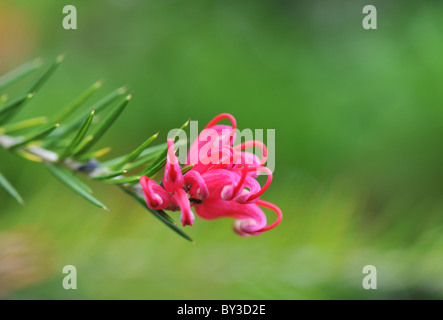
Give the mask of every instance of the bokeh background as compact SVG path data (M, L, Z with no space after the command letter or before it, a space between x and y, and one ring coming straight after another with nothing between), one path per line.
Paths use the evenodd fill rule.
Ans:
M232 220L197 221L193 227L184 229L198 242L196 246L177 236L131 199L112 186L91 183L97 197L112 209L109 213L97 209L59 183L39 164L29 163L0 149L0 168L25 198L25 207L0 190L0 297L8 299L398 299L443 298L443 80L443 3L436 1L370 1L378 9L378 30L362 29L362 8L368 1L262 1L258 0L178 1L51 1L3 0L0 4L0 75L34 57L41 57L48 63L61 52L66 54L65 62L19 117L52 114L101 77L106 81L95 99L126 83L135 91L129 107L99 145L113 147L111 156L127 152L160 129L163 142L169 129L177 127L190 118L204 124L220 112L234 113L241 128L276 129L276 168L273 182L263 198L281 206L285 218L279 227L258 237L240 238L231 231ZM62 7L68 3L77 6L79 30L62 29ZM378 290L362 289L362 267L369 264L377 266ZM70 264L78 268L78 290L63 290L63 267Z

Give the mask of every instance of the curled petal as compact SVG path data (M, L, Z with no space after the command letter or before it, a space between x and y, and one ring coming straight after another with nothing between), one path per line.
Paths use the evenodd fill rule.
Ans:
M235 186L236 182L240 180L240 175L234 172L222 169L211 170L206 172L201 175L207 187L209 193L208 198L220 198L223 191L226 186ZM191 186L191 193L194 193L193 188L196 188Z
M222 149L227 147L232 149L232 144L228 143L224 140L231 135L232 129L230 126L218 125L211 128L207 128L203 130L192 144L188 152L186 165L194 164L195 165L205 165L202 170L198 169L199 172L203 172L208 169L211 165L219 163L225 155L226 151Z
M190 202L185 191L183 189L179 189L175 191L175 192L172 199L175 204L178 205L181 211L181 217L180 219L183 225L184 226L188 225L192 226L193 223L195 219L194 215L191 210L190 206Z
M245 189L241 195L237 197L236 201L240 202L241 203L248 203L256 201L267 189L270 185L271 184L273 175L272 176L272 171L266 167L260 167L256 168L249 168L248 170L255 172L257 171L261 171L266 173L267 175L267 179L263 187L259 188L250 189L250 191L245 191ZM256 181L255 178L254 181Z
M234 225L234 231L243 236L258 235L262 233L267 223L266 216L257 204L240 204L235 201L227 201L220 199L207 199L203 204L195 205L197 215L205 219L214 219L224 217L228 217L237 219Z
M245 164L241 172L241 176L239 180L240 181L235 181L235 184L230 184L225 186L222 191L221 196L222 199L227 200L231 200L239 196L243 189L243 186L248 173L248 168Z
M206 126L205 129L208 128L214 127L219 121L223 119L227 119L231 121L231 125L233 130L235 130L237 127L235 117L228 113L222 113L213 118Z
M261 161L259 157L253 153L247 152L241 152L240 155L235 157L235 163L232 168L238 168L239 165L247 165L252 168L261 166ZM247 174L250 176L254 178L255 178L259 175L256 171L250 170L251 171ZM237 152L239 151L235 151L233 152Z
M259 206L267 208L272 210L276 213L277 217L277 219L270 225L265 227L258 231L262 232L270 230L274 228L281 222L282 218L282 213L279 207L273 204L263 200L259 200L255 203Z
M200 159L201 157L200 152L202 148L209 148L209 149L221 147L225 145L232 146L235 140L235 134L237 126L235 118L231 115L226 113L224 113L217 116L210 121L201 132L195 141L192 143L188 153L187 159L186 166L192 164L196 165L201 163L205 159ZM223 119L227 119L231 122L231 126L225 125L218 125L217 123ZM205 172L199 170L200 173Z
M256 140L250 140L252 141L247 141L241 144L234 147L235 150L237 151L241 151L247 149L247 148L256 147L260 148L262 151L262 158L260 162L260 165L264 165L266 163L268 155L267 147L266 146L263 142Z
M229 143L231 145L234 143L235 139L235 132L237 128L236 120L231 114L227 113L222 113L213 118L207 125L205 128L215 128L219 126L215 125L221 120L224 119L228 119L231 123L231 131L228 136L227 136L222 139L225 143Z
M257 224L255 220L250 218L247 218L243 219L239 219L235 220L233 227L234 232L235 232L241 236L245 237L249 236L254 235L256 236L261 234L262 232L258 227L257 229Z
M219 198L228 201L234 199L241 203L253 203L257 198L249 199L250 196L259 192L261 188L259 183L255 179L250 176L244 174L249 172L250 168L245 168L242 172L219 169L211 170L206 172L201 175L207 188L209 193L208 198L214 199ZM190 192L192 196L197 191L197 186L191 186Z
M225 201L221 199L208 199L202 204L194 205L197 214L204 219L215 219L223 217L228 217L237 219L234 224L234 231L242 236L259 235L264 232L274 228L282 221L282 211L275 205L266 201L260 200L252 204L240 204L234 201ZM275 212L278 218L271 224L267 226L267 221L266 216L260 207L268 208Z
M230 170L231 169L236 168L235 161L236 163L237 158L241 156L241 154L235 151L232 146L225 145L221 146L218 150L213 152L218 152L218 157L209 168L210 170L217 169L226 169Z
M199 172L195 170L189 170L184 176L184 181L185 185L188 185L189 187L190 196L195 199L204 200L209 196L209 192L205 182L203 178Z
M154 181L143 175L140 179L140 184L142 188L146 201L148 207L153 210L160 210L165 209L170 206L171 202L171 195Z
M175 155L174 142L172 139L168 139L167 143L168 145L168 151L166 164L165 169L165 174L163 180L163 184L166 191L170 192L174 192L174 191L183 187L184 181L180 166L178 162L177 156Z

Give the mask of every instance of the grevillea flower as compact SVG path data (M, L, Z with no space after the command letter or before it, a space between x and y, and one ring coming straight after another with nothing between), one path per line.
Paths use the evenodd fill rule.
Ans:
M234 231L243 236L258 235L277 226L282 218L281 210L273 204L260 199L260 197L270 185L272 180L272 172L265 166L267 155L267 148L261 141L250 141L234 146L236 123L235 118L229 114L221 114L212 119L192 144L189 150L186 165L193 165L192 169L183 175L175 152L173 139L168 139L168 152L162 186L153 180L145 176L141 177L140 182L149 208L155 210L180 210L182 226L193 225L195 218L191 208L192 206L199 217L206 219L214 219L222 217L235 218ZM276 213L277 219L272 224L268 225L266 216L261 208L270 209ZM261 159L254 154L243 151L250 147L259 147L262 151ZM261 187L256 179L261 171L267 175L266 183ZM231 120L231 126L216 124L223 119Z

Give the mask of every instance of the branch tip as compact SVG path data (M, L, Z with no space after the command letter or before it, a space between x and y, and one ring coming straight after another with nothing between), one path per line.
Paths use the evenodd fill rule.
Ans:
M61 53L63 54L58 55L56 59L56 63L58 63L58 64L62 62L63 62L63 61L65 57L65 53Z

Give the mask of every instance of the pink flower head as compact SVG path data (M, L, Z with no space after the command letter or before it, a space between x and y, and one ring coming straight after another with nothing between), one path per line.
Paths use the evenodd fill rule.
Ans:
M160 210L165 209L174 210L178 207L181 211L181 221L183 226L192 225L195 219L194 215L191 210L189 200L185 191L183 188L184 184L184 180L178 160L175 154L173 139L168 139L168 150L167 159L163 181L163 188L154 181L145 176L140 178L140 183L142 187L148 207L154 210Z
M248 141L237 146L233 146L235 138L236 122L234 117L229 114L221 114L211 120L190 147L186 165L194 164L193 168L183 175L175 153L173 140L168 139L168 152L163 181L163 187L147 177L141 177L140 182L149 208L155 210L181 210L181 221L184 226L193 224L194 218L191 207L195 208L196 214L205 219L214 219L222 217L230 217L236 219L234 226L234 231L243 236L258 235L277 226L282 218L281 210L276 206L259 198L263 194L272 182L272 172L264 166L267 158L267 148L261 141ZM266 216L261 208L272 209L277 215L277 220L268 226ZM262 151L261 159L254 154L243 151L251 147L259 147ZM267 179L262 188L256 179L260 172L267 174ZM216 124L223 119L230 120L231 126Z

